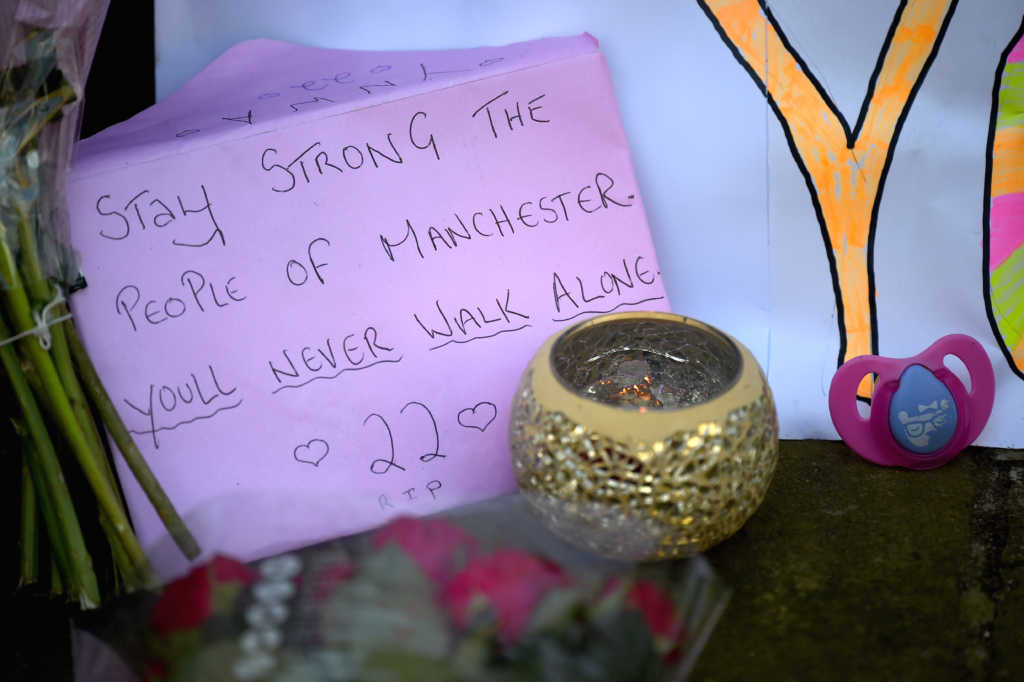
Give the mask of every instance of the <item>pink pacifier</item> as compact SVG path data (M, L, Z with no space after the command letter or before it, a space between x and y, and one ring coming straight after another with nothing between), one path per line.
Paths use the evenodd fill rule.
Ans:
M898 359L869 355L856 357L843 364L833 377L829 393L829 407L832 420L842 439L863 458L880 465L922 470L939 467L949 461L975 440L987 422L994 402L995 380L992 365L984 349L974 338L961 334L951 334L940 339L916 357ZM877 376L869 418L862 417L857 406L857 390L863 378L872 373ZM954 355L965 365L970 376L971 390L967 391L960 379L943 364L946 355Z

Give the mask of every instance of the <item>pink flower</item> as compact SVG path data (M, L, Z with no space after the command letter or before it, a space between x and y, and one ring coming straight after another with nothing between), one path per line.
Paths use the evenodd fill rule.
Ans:
M635 582L626 597L626 604L631 607L641 612L650 630L657 637L669 637L675 634L676 629L679 624L679 618L672 600L653 582L641 579Z
M442 519L418 519L410 517L400 517L378 531L373 538L372 544L375 549L379 549L393 542L412 558L422 571L438 585L443 586L459 567L460 563L477 552L477 541L456 525Z
M570 583L557 564L517 550L500 550L491 555L475 558L449 583L442 596L442 602L460 627L465 626L473 612L472 605L477 598L482 596L497 614L499 631L505 642L512 642L520 636L526 627L535 606L549 590Z
M630 585L624 600L624 608L640 612L654 639L656 649L662 656L663 663L670 665L680 657L687 634L683 618L676 609L674 601L654 582L644 579L638 579ZM621 584L621 579L615 576L607 583L602 596L607 596L614 592Z
M215 581L220 582L240 582L245 585L250 585L258 578L258 572L248 565L223 556L217 555L212 558L208 565L210 574Z
M208 619L212 612L215 600L215 591L226 586L239 587L253 583L257 572L244 564L222 556L216 556L208 563L195 568L187 575L165 586L160 598L154 605L150 615L153 630L162 634L199 627Z
M142 682L163 682L166 678L168 671L167 667L163 662L156 660L151 660L143 664Z
M329 598L340 584L346 581L355 574L355 569L352 563L346 559L325 567L316 574L313 585L313 600L319 603Z
M625 600L626 606L640 612L654 637L656 649L661 655L663 664L671 665L678 661L682 653L687 635L685 624L672 599L660 589L656 583L639 578L632 586Z

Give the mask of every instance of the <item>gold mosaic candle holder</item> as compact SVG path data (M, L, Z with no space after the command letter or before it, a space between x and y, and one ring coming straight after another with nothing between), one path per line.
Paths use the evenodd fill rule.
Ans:
M778 459L778 423L774 403L762 370L749 350L730 336L699 321L668 313L632 312L596 317L555 334L540 348L524 372L515 399L510 426L511 457L520 491L551 529L569 541L608 557L633 561L685 557L707 549L735 533L762 503Z

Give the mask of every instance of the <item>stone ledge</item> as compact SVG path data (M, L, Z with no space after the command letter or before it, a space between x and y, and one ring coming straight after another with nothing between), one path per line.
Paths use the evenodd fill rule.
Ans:
M691 679L702 681L797 680L929 680L1024 680L1024 452L972 448L938 471L915 472L877 467L855 456L843 443L823 441L783 441L775 479L762 506L741 531L706 555L735 592Z

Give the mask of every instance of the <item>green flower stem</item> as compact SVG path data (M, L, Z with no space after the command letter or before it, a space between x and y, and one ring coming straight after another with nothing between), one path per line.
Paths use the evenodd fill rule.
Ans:
M142 575L155 577L147 559L133 532L126 515L120 507L114 492L104 475L95 453L90 449L87 437L78 423L49 354L36 340L31 338L22 343L43 384L45 397L54 419L64 434L97 498L101 511L107 515L122 540L129 557ZM6 240L0 239L0 276L9 287L3 293L6 305L15 327L19 332L32 329L34 325L27 295L20 285L20 278ZM0 225L0 236L5 231ZM3 334L5 339L11 334Z
M76 96L70 84L65 83L35 102L35 108L45 110L45 115L37 120L32 128L22 139L17 151L19 155L32 143L46 125L60 113L65 105L75 100ZM13 129L15 123L21 123L16 119L8 123L8 127Z
M132 592L137 589L147 587L144 579L137 574L122 544L118 535L111 525L109 520L101 514L99 518L101 526L107 538L115 569L115 580L120 588L122 582L125 591ZM115 589L115 594L120 590Z
M113 492L119 508L124 513L125 507L119 484L111 466L107 453L80 382L75 371L63 325L55 325L51 328L51 353L56 368L76 417L83 430L107 480ZM58 314L63 314L68 310L64 307L58 307Z
M105 513L101 510L99 521L108 541L115 568L115 576L124 578L126 587L131 591L152 584L152 575L147 583L146 579L139 573L125 549L121 538ZM89 426L95 435L90 440L98 461L113 492L122 514L126 512L119 485L114 474L83 394L81 404L84 410L84 429L88 435ZM51 329L52 345L51 349L58 372L62 379L66 376L70 377L79 392L81 387L74 372L63 327L55 324ZM66 365L62 370L60 344L63 344L63 354L66 358Z
M50 573L51 579L50 583L51 587L51 595L56 596L64 595L64 587L60 569L58 567L56 556L51 552L50 559Z
M0 358L22 411L28 433L31 437L34 448L24 449L29 460L38 464L40 479L49 494L50 501L54 506L54 521L60 530L56 533L51 533L51 540L55 535L59 540L52 544L63 544L69 567L68 581L77 594L78 599L83 608L94 608L100 604L99 587L66 483L61 472L59 462L41 413L19 363L16 353L11 345L0 346ZM9 338L11 334L6 322L0 317L0 338ZM46 496L41 493L40 500ZM37 343L28 344L38 347Z
M139 450L101 382L74 326L64 322L71 351L85 387L121 453L172 537L186 557L193 559L199 555L200 547L177 512Z
M132 440L119 414L114 407L88 356L72 323L51 326L52 352L55 365L71 404L79 421L96 452L105 452L74 366L77 364L89 386L89 392L107 427L143 489L179 547L188 558L195 558L201 551ZM19 235L21 243L21 269L31 296L38 304L52 299L53 291L43 275L27 211L20 209L19 214ZM101 457L102 464L123 511L123 503L117 483L106 457ZM68 342L69 337L77 350L73 365ZM56 307L58 316L67 312L66 303ZM114 548L116 558L119 552L123 557L125 547Z
M39 457L31 439L26 433L22 435L22 449L24 461L28 463L33 487L35 492L49 544L51 562L54 568L67 578L70 583L82 583L76 579L66 551L68 544L64 538L57 512L51 499L51 492L47 486L46 479L39 461Z
M54 325L50 327L51 339L51 356L74 413L100 463L122 511L125 509L119 486L108 461L101 437L90 410L80 383L75 373L63 327ZM18 229L20 245L20 270L32 301L38 305L43 305L54 299L55 290L44 276L38 256L38 251L28 212L24 207L18 206ZM65 306L57 306L56 317L68 312Z
M37 299L42 299L50 294L39 260L35 236L30 227L29 211L20 201L16 207L18 215L19 265L25 281L29 283L30 294ZM21 183L23 189L27 189L25 185L27 178Z
M49 541L50 549L57 566L61 573L69 583L80 584L81 581L73 579L73 568L69 562L66 550L67 542L63 537L57 514L50 499L51 493L47 486L45 476L40 470L35 447L22 422L14 420L15 431L21 436L21 443L24 461L28 462L34 483L34 487ZM33 365L21 357L21 368L25 378L34 396L42 395L43 391L41 383ZM64 466L58 459L58 467ZM63 472L61 467L61 475L63 480Z
M29 585L38 581L39 574L38 563L38 510L34 486L26 457L24 452L22 457L21 512L21 554L19 587Z

